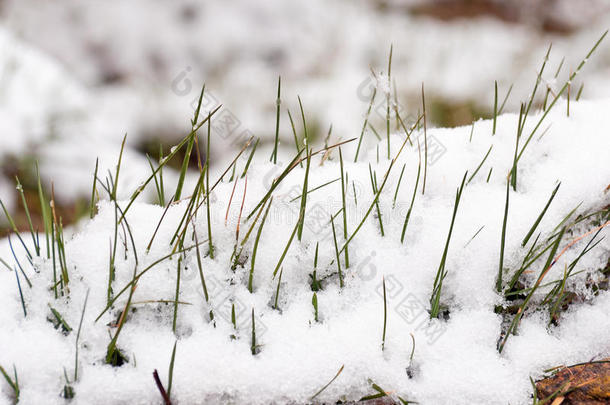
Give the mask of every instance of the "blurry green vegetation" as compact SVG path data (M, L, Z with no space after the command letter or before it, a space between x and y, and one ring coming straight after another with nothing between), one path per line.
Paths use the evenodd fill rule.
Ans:
M13 156L6 157L1 161L0 168L2 174L16 185L16 178L17 176L23 187L24 194L29 208L32 221L35 230L44 232L44 225L38 192L36 169L36 160L32 155L27 155L20 158ZM66 204L56 200L56 211L58 216L62 218L64 224L67 225L75 223L80 219L86 216L89 211L89 202L87 198L83 197ZM13 194L15 210L11 214L19 231L29 232L29 227L25 210L17 192ZM0 237L4 237L10 232L10 228L4 217L1 213L2 217L0 220ZM47 200L51 195L51 189L43 185L44 190Z
M436 126L441 127L455 127L467 125L479 119L489 119L493 118L493 112L486 109L477 108L472 102L466 102L454 103L438 98L436 99L431 99L428 103L430 121Z

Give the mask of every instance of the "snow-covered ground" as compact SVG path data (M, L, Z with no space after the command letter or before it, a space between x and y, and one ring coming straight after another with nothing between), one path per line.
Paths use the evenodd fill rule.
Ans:
M508 172L512 166L518 118L514 113L498 117L496 135L492 134L493 121L477 121L473 127L427 130L428 168L424 195L422 174L403 244L400 237L416 181L420 161L417 144L425 142L422 131L413 132L411 145L399 131L391 135L392 157L405 145L385 181L390 162L384 140L375 148L366 148L354 164L355 141L343 146L344 170L348 180L345 205L348 236L354 234L374 199L368 163L382 188L378 204L348 245L349 268L341 252L342 288L330 220L343 206L339 180L309 194L302 239L295 237L281 265L277 265L298 219L305 168L295 167L273 192L274 198L260 238L253 274L253 293L247 289L257 224L242 253L243 264L231 269L236 227L240 224L239 243L257 216L246 219L287 164L268 163L269 148L258 149L246 177L237 179L233 201L228 205L235 184L223 180L213 191L210 204L214 259L208 255L208 225L204 205L188 227L184 247L201 242L202 270L210 300L205 300L195 248L152 266L139 279L117 345L130 361L117 368L105 364L106 350L129 296L129 285L135 272L141 272L173 250L172 238L188 205L188 200L170 207L148 252L147 247L165 209L136 201L125 216L134 241L119 227L113 307L95 321L106 306L110 247L114 239L115 209L112 202L102 201L95 219L81 223L66 243L67 266L70 280L63 296L54 299L52 261L35 257L32 269L21 252L18 256L33 286L29 288L20 274L26 317L23 311L14 272L0 270L0 342L2 367L17 366L20 386L20 403L63 403L64 371L73 379L76 333L87 292L88 299L79 343L78 381L73 383L75 403L157 403L162 401L151 374L156 368L166 388L172 347L177 340L171 396L175 403L305 403L343 368L338 377L315 401L355 400L373 392L372 382L395 396L425 404L527 404L532 392L529 377L538 378L547 368L610 356L610 294L604 290L595 295L585 284L598 279L610 253L607 227L573 244L575 238L601 224L582 223L564 235L556 254L559 258L544 279L544 283L561 279L565 269L593 238L600 243L580 259L565 288L579 293L586 302L572 305L560 315L558 326L549 326L549 309L539 304L550 286L538 290L515 335L509 337L501 354L497 350L502 331L515 315L494 313L494 307L506 303L496 288ZM560 188L538 228L543 241L572 209L579 209L564 225L570 224L578 214L595 212L608 204L609 101L571 103L569 118L564 100L553 109L535 136L518 163L517 191L510 190L503 281L505 287L533 243L520 244L559 181ZM429 319L430 298L450 225L456 190L467 170L469 179L491 146L491 153L463 191L448 252L441 301L448 311L447 319ZM342 176L337 148L322 162L322 154L312 157L308 190ZM311 277L317 243L320 247L316 274L323 287L317 292L318 322L312 303ZM548 252L533 264L522 280L530 287L544 268ZM50 304L74 330L66 334L52 327ZM520 147L542 115L529 114ZM181 274L175 334L172 330L177 275ZM341 213L335 221L339 250L345 243ZM384 307L382 280L386 280L387 326L383 351ZM252 355L252 310L255 321L257 355ZM10 403L11 390L3 383L1 402ZM231 323L231 304L235 305L237 331ZM393 199L403 165L404 173L395 203ZM247 160L238 159L238 174Z
M443 21L409 14L406 10L429 0L356 1L262 2L237 1L62 1L62 6L42 0L4 0L0 5L0 196L10 213L17 210L17 194L13 185L14 160L31 171L37 159L46 190L53 188L59 205L90 197L96 158L101 181L114 172L124 134L128 134L117 190L120 207L126 210L130 196L152 172L141 146L153 138L174 145L187 134L202 82L207 83L203 111L221 104L212 129L210 181L213 186L251 135L261 139L246 176L232 183L230 171L211 193L210 218L215 256L209 256L207 206L203 204L185 233L187 251L148 267L174 251L173 236L181 225L198 173L189 172L181 202L170 206L151 244L163 212L152 180L115 234L115 206L97 183L101 198L98 215L65 228L68 286L56 299L53 284L62 264L47 257L44 233L39 235L43 257L30 260L15 235L10 238L23 271L8 271L16 263L7 238L0 241L0 364L12 378L12 365L18 371L21 404L61 403L64 386L74 387L74 403L162 403L151 372L156 368L166 389L173 345L177 341L171 396L174 403L300 403L354 400L375 393L374 383L392 395L424 404L530 404L530 377L537 379L548 368L610 357L610 293L601 287L610 252L608 233L610 122L610 46L603 42L571 85L571 102L561 99L538 128L518 163L516 191L510 189L504 253L503 293L496 292L506 198L506 180L514 159L520 101L527 100L550 42L554 45L519 144L520 149L542 115L535 111L548 85L551 99L610 23L605 2L589 0L577 10L570 0L554 2L545 13L572 27L569 35L543 33L531 18L546 2L523 1L517 24L484 17ZM296 166L275 190L258 246L250 293L248 289L254 245L263 218L254 209L293 158L295 149L287 108L300 135L302 126L297 94L302 100L313 150L321 149L332 123L328 146L359 137L372 90L377 91L370 119L383 141L367 130L356 162L357 139L342 145L347 192L343 203L338 147L312 157L303 235L291 237L298 219L306 167ZM492 115L496 80L500 103L513 84L494 136L491 119L456 128L418 128L408 143L392 117L391 157L404 148L390 170L385 126L388 54L392 45L392 76L402 118L411 125L421 111L422 82L430 116L437 101ZM515 271L528 261L531 245L550 246L565 216L572 214L562 226L605 207L605 214L571 225L559 244L556 259L527 308L515 335L510 335L501 353L497 349L523 297L509 302L504 295ZM595 246L578 260L564 289L577 297L553 326L544 297L586 247ZM438 320L429 317L433 287L449 231L456 191L468 170L450 241L440 302L446 310ZM134 271L143 271L116 344L129 361L119 368L105 364L107 347L120 324ZM278 74L282 76L280 140L277 165L269 161L274 139ZM531 287L545 267L548 249L521 276L522 287ZM114 305L96 321L108 303L109 257L116 240ZM558 192L527 244L521 243L560 181ZM178 173L167 166L164 170L166 202L174 192ZM349 267L342 250L340 279L330 216L334 215L338 250L348 243ZM237 227L241 244L251 228L238 265L231 269ZM311 283L317 247L318 253L317 321ZM9 385L0 377L0 405L15 399ZM55 327L51 306L72 327L71 333ZM195 244L199 242L208 298L203 291ZM237 159L237 177L247 163L251 147ZM377 207L371 185L372 170L381 191ZM87 291L88 299L78 343L77 332ZM252 355L252 310L255 318L256 346ZM180 278L178 311L174 306L178 273ZM336 379L314 399L310 399L336 375ZM21 234L32 253L30 234ZM384 335L384 279L387 327ZM584 82L580 103L574 96ZM75 382L75 346L79 351ZM235 305L235 328L230 317Z

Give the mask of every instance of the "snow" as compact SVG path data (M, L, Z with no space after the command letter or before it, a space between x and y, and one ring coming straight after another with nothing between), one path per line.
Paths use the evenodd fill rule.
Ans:
M0 110L2 117L0 148L3 153L18 153L40 141L43 137L45 127L51 125L50 121L73 113L76 107L82 99L83 91L75 81L68 79L67 74L60 66L41 53L15 39L14 35L3 28L0 31L0 45L3 51L0 61L2 94L0 98Z
M0 57L0 85L3 91L0 97L0 158L4 160L9 157L23 159L27 157L39 160L42 179L49 187L52 180L56 185L56 197L62 203L72 203L90 193L93 169L97 157L100 161L99 173L113 170L123 137L127 131L131 142L126 154L134 155L123 174L127 175L120 183L130 188L143 171L149 171L149 166L145 158L131 146L146 136L152 126L161 131L184 133L184 127L163 123L165 116L161 111L171 115L176 108L170 108L159 101L144 102L131 91L118 88L91 89L81 84L55 60L17 39L15 35L0 26L0 45L3 51ZM9 203L15 197L7 194L3 186L1 198ZM188 122L186 113L190 113L188 105L182 105L184 122ZM173 178L174 172L168 168L168 177Z
M176 334L172 332L173 305L146 301L174 299L178 259L164 260L141 277L134 294L133 307L117 342L130 361L117 369L103 363L110 332L128 297L122 295L112 309L94 322L106 305L109 248L114 237L114 205L101 200L96 218L79 223L65 245L70 275L69 294L54 300L51 289L53 267L49 259L35 259L36 271L26 266L33 288L22 285L28 316L23 315L14 273L0 269L0 347L6 348L0 358L3 367L17 366L21 388L21 403L62 403L63 367L73 374L76 331L64 336L47 321L50 303L76 329L88 290L89 294L79 346L79 375L73 403L161 403L151 373L156 368L165 385L173 343L178 340L171 396L176 403L305 403L344 366L343 371L316 401L356 400L372 392L371 381L394 395L428 404L525 404L531 402L530 376L537 379L546 368L609 356L610 293L603 291L563 313L558 327L548 327L548 311L529 311L501 354L497 349L503 321L493 308L504 301L494 288L498 266L507 174L512 166L518 116L506 113L497 119L497 133L492 135L492 121L476 121L470 143L471 127L428 129L427 138L439 145L430 151L425 194L418 193L404 244L399 243L403 219L411 200L419 158L417 147L407 144L391 172L379 202L386 236L381 236L378 220L373 213L349 245L350 268L341 260L346 286L341 290L336 276L328 278L317 295L321 321L315 323L309 281L317 241L319 245L318 278L336 272L335 254L328 219L342 207L340 181L309 194L302 241L295 238L282 265L279 311L272 308L278 281L272 273L297 221L300 200L290 201L301 193L304 169L296 167L278 187L258 248L252 294L246 289L254 234L245 246L246 264L231 271L230 263L245 180L240 178L225 225L225 215L233 184L225 180L214 190L210 205L215 257L202 257L211 307L204 301L194 250L186 252L181 273L180 301L190 303L179 306ZM569 118L563 100L555 106L519 162L517 191L511 193L504 267L516 269L530 246L519 246L559 180L562 184L539 228L547 237L563 217L581 202L578 213L599 209L609 202L605 190L610 177L608 129L610 100L571 102ZM146 249L164 208L137 201L125 216L135 239L139 271L172 251L171 240L189 201L183 201L170 207L148 254ZM367 163L371 164L380 184L389 165L386 142L381 141L379 163L376 148L368 148L354 164L355 141L342 147L346 170L357 191L357 206L350 189L347 196L348 235L356 229L373 199ZM472 174L492 144L492 152L474 179L464 189L449 250L441 301L450 309L449 320L428 320L429 299L449 228L455 192L466 170ZM259 149L249 170L240 241L251 223L246 218L282 170L268 162L269 148ZM136 257L130 243L119 231L115 294L132 280ZM593 278L610 253L606 238L593 251L582 258L570 283L582 287L588 274ZM312 158L309 189L340 176L337 150L321 165L319 155ZM544 280L557 280L590 238L586 238L565 252ZM204 207L193 221L198 241L207 240L207 222ZM381 349L384 306L381 290L382 277L386 279L388 315L385 349ZM250 316L254 308L259 354L251 355ZM400 132L391 135L392 157L405 141ZM407 165L394 209L393 195L403 163ZM529 115L524 132L528 136L541 114ZM231 301L236 305L238 331L234 331L230 321ZM340 245L344 245L342 215L335 220ZM543 268L545 256L533 265L532 281ZM6 240L0 250L2 259L12 263ZM10 402L10 389L3 383L0 401ZM126 197L134 189L120 183L119 191ZM587 228L563 239L561 248ZM422 132L415 132L412 139L423 142ZM209 309L215 312L215 323L208 320ZM138 158L126 155L126 166ZM412 333L416 343L411 363ZM245 157L238 160L238 172L245 163ZM534 296L541 300L547 286ZM608 227L598 237L608 237ZM354 134L340 133L347 140Z

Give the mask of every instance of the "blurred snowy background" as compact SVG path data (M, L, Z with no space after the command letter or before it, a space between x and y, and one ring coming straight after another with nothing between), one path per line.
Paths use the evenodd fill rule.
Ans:
M383 75L387 69L389 49L393 46L392 74L396 95L405 117L415 117L421 106L421 87L424 82L427 106L433 126L459 126L492 115L495 79L502 99L513 85L504 110L514 112L530 90L550 42L554 45L543 85L551 88L565 78L610 24L610 4L603 0L312 0L305 2L270 0L255 2L244 0L90 0L0 0L0 198L22 226L25 220L13 182L18 175L28 199L36 200L36 160L47 191L53 186L63 220L69 223L86 211L96 159L103 174L115 166L124 134L129 134L119 190L126 196L149 172L146 153L157 159L160 144L167 149L187 132L201 85L206 82L206 108L222 103L224 124L215 128L214 163L229 160L251 134L261 138L260 148L269 150L274 139L277 76L282 76L282 118L280 131L285 155L294 151L286 108L298 112L297 95L301 97L314 139L324 139L332 123L333 140L358 137L375 81L370 71ZM573 87L583 86L582 99L598 98L610 95L610 47L602 46ZM561 64L558 80L553 77Z

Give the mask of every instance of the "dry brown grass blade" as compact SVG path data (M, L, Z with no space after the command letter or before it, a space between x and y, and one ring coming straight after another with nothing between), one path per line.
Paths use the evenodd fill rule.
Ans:
M228 217L232 201L234 194L239 178L236 178L234 182L234 183L230 197L229 201L227 205L226 213L224 223L225 227L226 227L228 219Z

